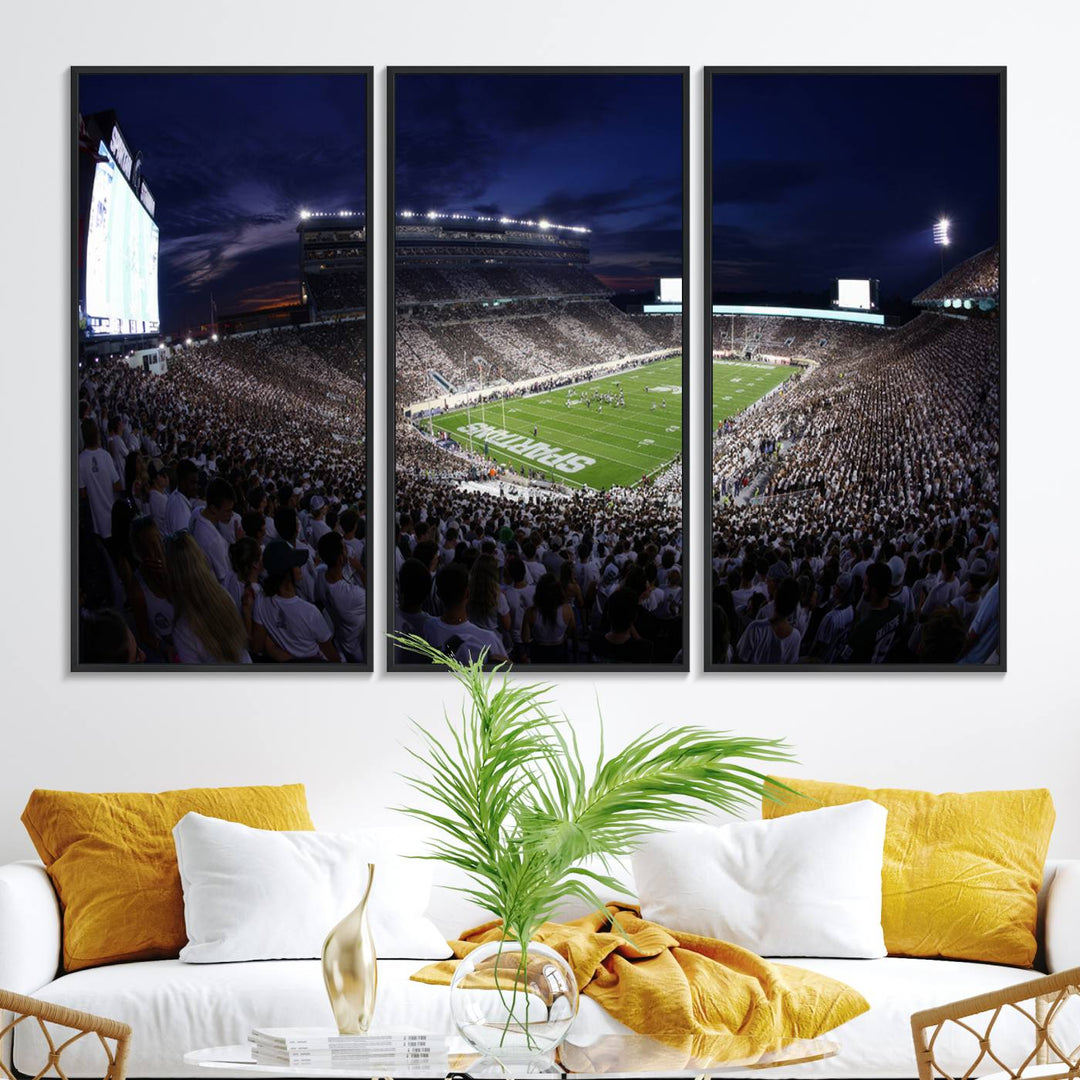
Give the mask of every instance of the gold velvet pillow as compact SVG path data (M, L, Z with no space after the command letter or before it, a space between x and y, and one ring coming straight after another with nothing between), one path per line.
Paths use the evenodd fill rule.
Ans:
M882 877L882 924L888 953L917 957L944 957L1030 967L1036 954L1037 895L1055 816L1051 794L1045 789L940 794L892 789L873 789L798 779L775 778L806 797L802 798L774 787L771 792L783 801L763 800L763 816L768 819L825 806L872 799L888 810Z
M63 962L66 972L123 961L175 958L186 942L183 901L172 830L185 814L192 811L262 829L312 831L304 787L300 784L277 787L263 786L172 791L155 794L131 793L99 794L34 790L21 818L56 888L63 911Z

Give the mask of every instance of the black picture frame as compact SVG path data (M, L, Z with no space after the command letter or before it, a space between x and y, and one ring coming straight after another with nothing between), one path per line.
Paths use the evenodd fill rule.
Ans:
M683 278L682 325L682 515L684 594L682 615L683 657L681 663L628 665L605 663L579 664L551 664L531 663L512 670L531 672L555 672L564 675L659 673L684 674L690 671L690 646L689 591L692 587L693 546L690 523L690 368L692 308L690 301L691 264L690 259L690 67L680 66L389 66L386 75L386 337L387 344L386 457L386 630L394 630L395 602L393 583L395 579L395 426L396 422L395 333L395 82L398 76L448 74L524 74L679 75L682 80L682 254ZM387 670L390 674L436 672L441 669L426 664L395 664L393 647L387 647Z
M258 65L75 65L70 68L69 191L69 368L68 434L70 543L69 670L75 674L120 672L165 673L229 673L249 676L258 673L304 673L321 677L333 673L346 675L369 674L375 669L372 655L374 630L371 606L372 542L372 510L376 505L370 485L374 474L372 381L374 340L371 300L375 253L370 228L374 215L374 67L370 65L300 65L296 66ZM79 80L84 75L156 75L362 75L365 82L366 167L365 184L367 311L366 319L365 400L367 503L368 521L364 556L369 602L365 631L365 662L333 665L304 663L183 665L179 664L86 664L79 660L78 529L79 505L78 489L77 414L79 382L79 260Z
M702 343L703 348L702 457L703 531L699 566L702 577L704 671L708 674L728 674L825 672L842 673L867 672L892 673L899 672L963 676L975 673L1004 674L1006 670L1006 564L1008 553L1006 503L1007 463L1006 448L1006 321L1008 307L1006 293L1007 240L1006 96L1006 66L705 66L704 68L703 148ZM714 77L726 75L796 75L869 74L915 75L984 74L998 77L998 129L1000 286L998 315L1000 410L999 571L999 662L995 664L806 664L787 665L719 664L713 662L712 621L712 545L713 523L712 429L713 253L713 165Z

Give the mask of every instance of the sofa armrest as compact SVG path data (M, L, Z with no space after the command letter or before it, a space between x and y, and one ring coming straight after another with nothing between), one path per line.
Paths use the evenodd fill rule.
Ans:
M1047 972L1053 973L1080 966L1080 859L1058 862L1047 892L1045 916L1045 951Z
M61 931L61 915L58 900L50 878L40 862L26 861L0 866L0 989L22 994L31 994L55 979L60 965Z

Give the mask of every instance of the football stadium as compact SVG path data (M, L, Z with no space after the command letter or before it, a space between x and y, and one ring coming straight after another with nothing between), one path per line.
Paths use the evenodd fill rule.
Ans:
M916 315L897 326L845 318L845 312L742 312L716 305L713 312L712 555L713 586L712 663L985 663L997 650L1000 439L999 260L996 244L961 263L912 299Z
M453 647L463 657L487 647L492 655L535 663L600 662L670 663L682 651L682 318L678 313L647 314L615 304L613 291L591 272L589 228L491 215L403 211L397 214L395 237L395 510L396 628L433 637L432 600L440 611L466 603L468 633ZM396 649L396 662L409 663L409 654Z
M158 312L159 208L113 111L79 117L77 440L78 464L77 556L79 599L78 663L238 664L254 662L367 662L366 545L367 491L366 281L367 239L365 214L348 209L302 211L281 227L295 232L297 259L287 290L295 301L221 315L211 299L204 323L165 333Z

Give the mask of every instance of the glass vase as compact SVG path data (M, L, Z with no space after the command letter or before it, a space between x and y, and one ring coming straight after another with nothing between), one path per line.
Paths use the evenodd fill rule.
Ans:
M535 942L501 941L485 943L469 953L457 965L450 987L451 1012L459 1033L477 1052L501 1065L514 1065L527 1072L529 1066L549 1061L571 1027L578 1009L578 990L573 971L566 959L548 946Z
M323 944L322 965L325 984L339 1035L367 1033L374 1015L377 984L377 969L376 952L366 913L374 876L375 865L368 863L368 879L366 888L359 905L331 930Z

